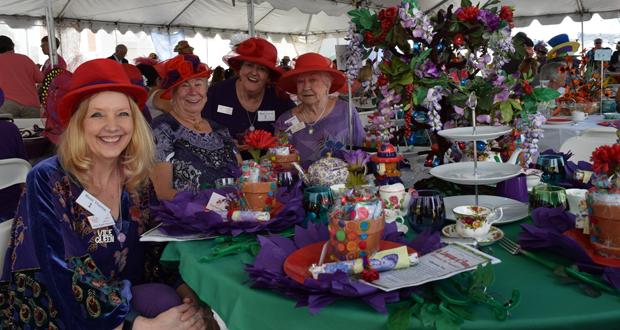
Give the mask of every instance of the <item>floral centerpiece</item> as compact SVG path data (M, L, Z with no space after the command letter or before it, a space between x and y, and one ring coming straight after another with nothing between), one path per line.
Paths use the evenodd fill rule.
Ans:
M536 102L547 100L552 96L546 89L535 90L527 80L522 80L506 74L502 68L515 53L524 54L523 44L511 42L511 30L513 23L513 9L507 6L502 6L495 0L476 5L467 0L461 1L461 7L454 10L451 6L431 17L418 9L415 1L405 0L397 7L385 8L376 13L362 7L349 12L352 22L349 32L349 46L348 71L351 77L361 65L352 62L362 59L370 53L383 51L382 60L375 64L377 77L375 87L379 100L377 114L372 120L373 124L382 124L385 132L384 140L391 138L389 124L399 111L405 111L404 138L412 141L412 131L419 128L430 129L434 133L442 129L471 124L473 110L478 114L474 120L486 125L513 124L520 119L524 120L522 125L531 125L532 121L528 116L537 114L536 107L524 106L523 95L531 95L530 100ZM436 135L430 139L437 141L429 158L438 155L440 160L450 147L449 142Z
M344 152L344 159L348 165L349 175L347 179L347 187L354 187L364 185L368 183L365 177L367 170L366 165L370 159L370 155L362 150L355 150L355 151Z
M566 66L560 69L568 75L564 94L557 99L558 103L558 107L553 114L559 114L563 112L568 115L571 110L583 111L589 113L598 111L598 101L600 97L601 88L600 77L600 73L590 71L586 70L582 75L580 68L572 66L572 57L566 59ZM588 59L583 50L582 53L582 67L587 67Z
M249 131L243 138L248 148L248 152L253 156L254 160L244 161L241 168L242 172L241 180L241 190L243 197L242 202L242 206L254 211L270 211L275 204L275 199L276 183L275 176L268 161L261 161L261 152L276 145L277 139L269 132L262 130Z
M620 259L620 144L600 146L593 153L591 159L593 162L593 169L595 173L595 177L593 182L595 187L588 192L587 199L589 215L590 231L590 239L595 248L596 253L603 256Z
M274 171L288 171L292 169L294 162L299 162L300 158L294 146L289 141L289 131L287 131L287 127L276 127L276 142L275 146L269 148L269 158L274 166Z

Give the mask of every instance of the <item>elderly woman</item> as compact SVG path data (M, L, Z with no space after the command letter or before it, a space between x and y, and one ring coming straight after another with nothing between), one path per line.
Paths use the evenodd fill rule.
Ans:
M156 147L154 172L151 177L158 197L162 199L172 199L178 191L196 191L203 187L212 186L217 178L236 176L239 158L233 139L226 128L212 121L202 118L201 112L207 101L207 80L211 72L196 55L178 55L165 64L166 72L162 85L165 90L161 96L166 99L171 99L172 111L161 115L154 120L152 124Z
M338 142L348 146L351 142L355 147L361 145L365 134L357 110L353 108L352 125L352 141L349 141L349 105L345 102L329 95L340 89L345 83L344 74L332 68L330 60L317 53L307 53L298 58L294 69L285 73L279 81L280 86L287 92L296 94L301 103L296 107L280 116L276 123L276 127L286 130L290 135L289 141L295 146L301 157L302 165L306 166L320 158L327 141Z
M202 309L187 299L183 302L172 288L161 284L139 284L145 276L145 249L139 238L149 223L152 189L147 182L154 151L150 130L139 110L146 98L145 89L131 84L121 65L108 59L99 59L84 63L75 72L68 92L59 103L59 117L65 130L62 136L57 155L39 163L28 175L25 193L21 199L13 225L0 285L0 329L104 329L198 329L204 327Z
M273 124L280 115L296 105L286 96L277 95L276 91L272 84L280 75L279 69L275 66L277 62L277 50L273 45L264 39L256 38L250 38L239 44L234 51L239 55L225 59L228 65L235 70L237 76L221 82L209 89L208 100L202 115L228 128L233 137L241 141L240 137L248 130L260 129L272 132L274 131Z

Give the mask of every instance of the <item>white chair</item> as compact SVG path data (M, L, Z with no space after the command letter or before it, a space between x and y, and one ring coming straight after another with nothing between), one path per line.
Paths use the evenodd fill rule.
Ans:
M27 175L31 168L31 164L22 159L16 158L9 159L0 160L0 190L17 184L26 182ZM0 223L0 271L4 266L4 260L7 247L8 247L13 219L11 219Z
M573 155L570 160L574 162L583 161L590 162L590 158L593 151L598 147L604 145L611 145L615 144L617 138L614 130L610 130L607 128L593 128L585 130L580 136L572 137L566 140L560 147L560 152L566 152L571 151Z

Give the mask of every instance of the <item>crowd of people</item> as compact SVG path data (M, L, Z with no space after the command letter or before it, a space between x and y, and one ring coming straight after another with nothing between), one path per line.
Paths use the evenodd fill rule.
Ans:
M222 67L213 70L203 63L185 40L173 47L178 56L162 62L154 54L136 60L134 66L126 59L127 47L119 44L111 57L85 62L76 69L56 102L46 102L46 113L54 113L62 131L55 155L36 164L30 172L20 198L20 186L4 193L12 195L14 200L0 214L2 220L13 219L10 240L0 282L0 328L33 328L66 329L97 328L132 329L190 329L217 328L212 312L183 281L176 270L158 263L163 245L139 242L140 235L156 225L149 208L165 200L171 200L179 191L193 191L212 186L217 179L235 176L243 159L243 135L253 130L287 131L305 166L320 158L322 145L328 140L349 144L349 105L336 96L345 83L345 75L334 68L330 60L317 53L300 55L293 68L286 56L279 63L276 48L264 38L250 38L239 43L225 61L233 73L229 78ZM9 113L15 118L40 117L42 104L36 89L53 68L67 69L60 55L54 68L48 61L40 68L27 57L13 52L13 41L0 35L0 72L11 72L12 81L0 79L0 91L4 91L0 113ZM27 158L16 126L7 121L0 121L0 133L7 136L0 148L0 158ZM358 113L353 111L353 145L361 145L364 133ZM40 43L44 53L50 55L47 37ZM290 128L291 117L304 124Z

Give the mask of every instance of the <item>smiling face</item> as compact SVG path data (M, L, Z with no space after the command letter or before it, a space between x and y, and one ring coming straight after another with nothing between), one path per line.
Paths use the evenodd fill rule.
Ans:
M199 113L202 111L207 101L207 78L193 78L185 81L175 88L172 99L173 103L178 109L192 114Z
M326 100L328 98L329 90L331 86L331 78L328 74L317 72L313 73L308 73L300 74L297 78L297 96L300 101L305 104L311 104Z
M240 68L239 73L239 80L240 84L239 86L249 93L255 93L263 91L270 79L270 70L266 67L262 65L250 62L243 62Z
M89 156L93 158L93 162L116 160L125 149L129 143L133 134L134 125L128 96L119 92L109 91L105 91L94 95L90 99L85 117L82 124L83 128L84 138L89 150Z

